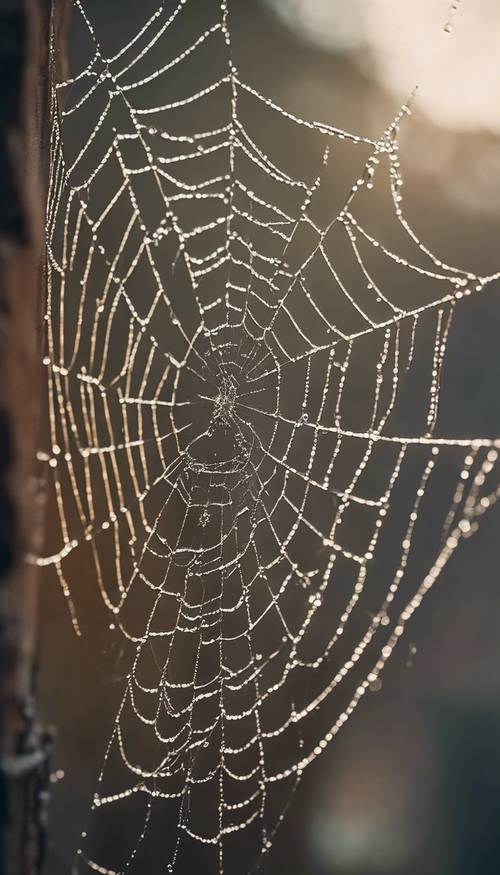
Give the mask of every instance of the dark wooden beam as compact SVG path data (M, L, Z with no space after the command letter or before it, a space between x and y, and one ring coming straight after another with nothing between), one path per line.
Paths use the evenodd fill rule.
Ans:
M62 32L65 11L61 0L0 0L0 875L36 875L42 871L46 833L46 816L51 740L37 720L34 695L38 626L38 575L25 557L40 545L41 511L36 454L40 424L40 401L43 390L41 367L41 322L44 276L44 210L47 187L48 99L50 74L49 39L51 31Z

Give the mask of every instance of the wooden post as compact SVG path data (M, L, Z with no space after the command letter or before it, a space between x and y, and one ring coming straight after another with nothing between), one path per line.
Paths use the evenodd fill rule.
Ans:
M41 513L37 480L36 455L40 423L40 401L43 390L41 367L41 321L44 275L44 212L47 181L48 98L51 60L49 54L49 33L56 33L56 47L64 20L62 0L0 0L0 875L36 875L41 871L44 854L51 740L38 724L33 696L37 646L38 584L36 569L26 563L24 556L37 549L40 537Z

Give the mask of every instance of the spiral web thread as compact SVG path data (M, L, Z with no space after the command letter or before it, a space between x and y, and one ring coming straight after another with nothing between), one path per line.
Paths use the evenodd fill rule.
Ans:
M184 854L208 871L251 871L265 859L304 769L322 754L382 672L407 624L462 540L470 536L498 497L497 438L449 438L440 431L440 408L454 321L467 300L490 291L498 275L482 277L445 264L421 242L405 218L397 136L406 106L375 141L295 117L241 79L232 55L228 2L162 4L121 50L107 57L82 1L74 8L89 42L89 62L76 76L53 86L50 188L47 215L48 289L45 321L50 445L39 457L48 465L56 511L55 547L37 562L56 571L78 634L79 569L90 566L105 609L107 628L131 648L124 689L77 860L77 870L105 873L184 871ZM331 201L322 196L337 148L358 149L363 169L338 208L319 219ZM318 149L316 167L303 178L288 174L286 160L260 141L274 124L284 126L288 145L312 138ZM402 255L381 242L357 213L379 183L387 194L386 208L399 228ZM170 36L195 6L183 51ZM71 162L66 155L66 126L75 123L79 145ZM105 832L112 822L124 824L119 840L106 844ZM377 276L395 276L383 291ZM207 65L216 75L205 85Z

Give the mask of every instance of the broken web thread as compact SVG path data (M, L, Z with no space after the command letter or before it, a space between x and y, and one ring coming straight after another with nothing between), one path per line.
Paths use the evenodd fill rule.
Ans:
M440 428L442 389L456 314L469 299L489 292L498 275L482 277L444 263L421 242L404 216L398 133L406 106L376 140L296 117L242 79L233 58L227 4L223 2L162 4L118 52L107 54L82 2L74 1L88 44L88 62L78 75L53 86L50 188L47 215L48 280L46 322L50 446L40 456L50 469L57 520L54 547L38 564L54 567L80 635L80 569L91 564L111 634L118 634L129 648L124 688L78 857L78 870L104 873L183 872L183 859L195 859L201 871L241 871L243 847L249 872L267 855L305 768L320 756L379 677L412 616L464 537L470 536L499 495L496 438L449 438ZM397 253L372 231L363 206L380 184L400 235ZM359 150L361 173L335 207L330 190L335 151L343 147ZM280 143L314 140L315 166L302 176L292 173ZM265 133L274 126L282 132L274 144ZM436 533L430 558L428 520ZM110 828L120 841L105 842Z
M445 32L450 34L452 33L455 20L458 14L461 3L461 0L453 0L450 6L447 20L444 28Z

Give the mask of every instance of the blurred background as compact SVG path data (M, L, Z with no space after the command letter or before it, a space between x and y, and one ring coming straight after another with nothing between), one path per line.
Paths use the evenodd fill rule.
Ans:
M263 871L331 875L490 875L500 871L500 613L498 512L493 511L483 520L479 533L462 545L413 621L404 641L382 678L325 754L307 771ZM463 0L456 10L445 0L231 0L231 24L236 61L244 79L297 116L326 122L375 139L418 85L411 112L400 133L407 216L416 232L444 261L486 275L499 269L500 167L500 66L498 62L500 8L496 0ZM103 717L110 700L117 700L116 683L89 640L74 637L63 597L49 576L44 593L40 691L45 720L56 727L58 737L51 809L51 875L68 873L111 723ZM455 328L461 366L451 383L443 430L454 434L460 422L471 434L500 435L500 407L498 390L500 304L496 284ZM100 34L111 33L118 46L146 13L111 0L98 9ZM339 149L334 172L349 187L358 169L352 151ZM300 140L274 144L286 153L293 148L299 165L311 159ZM70 39L70 66L79 69L84 54L77 35ZM82 565L79 586L91 573ZM194 860L184 872L201 872Z

